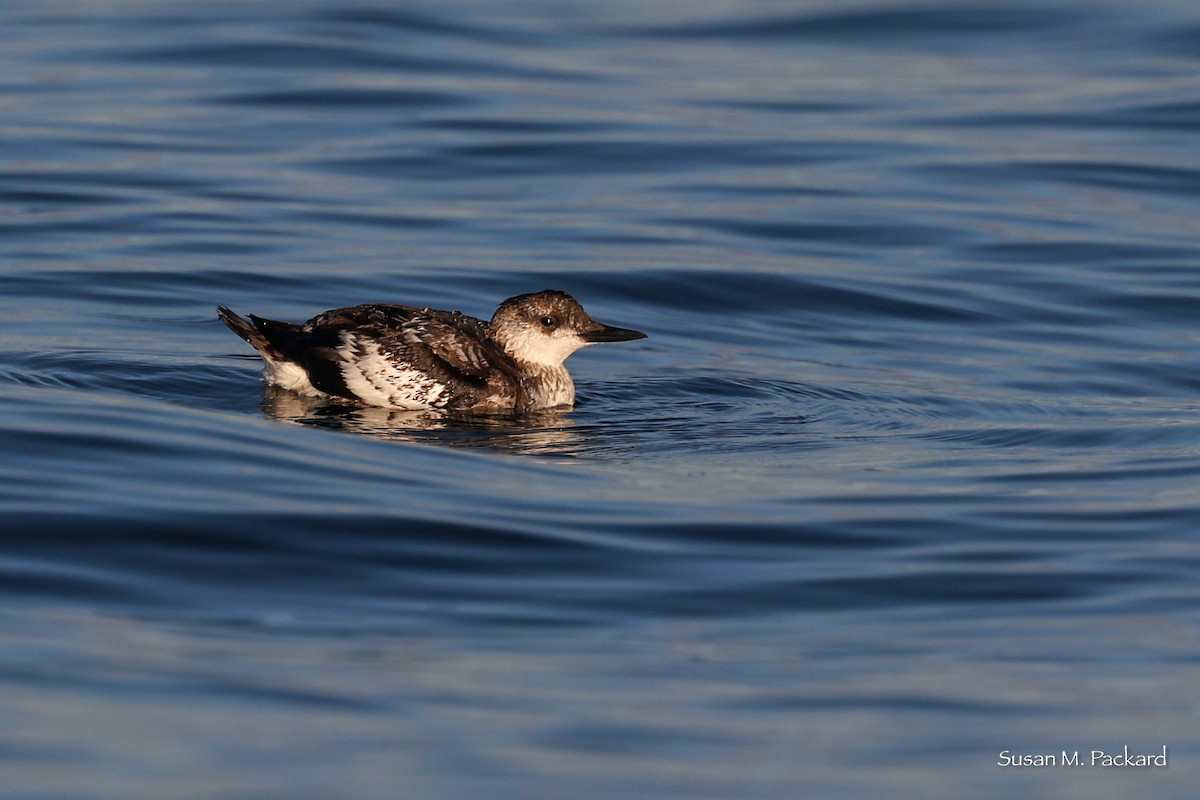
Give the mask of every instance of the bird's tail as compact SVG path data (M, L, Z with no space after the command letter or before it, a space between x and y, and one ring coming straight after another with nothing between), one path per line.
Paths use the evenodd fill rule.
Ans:
M251 314L251 321L240 316L227 307L221 306L217 308L218 318L232 331L241 338L249 343L269 362L275 363L292 360L285 353L267 334L268 326L289 327L284 323L278 323L256 317Z

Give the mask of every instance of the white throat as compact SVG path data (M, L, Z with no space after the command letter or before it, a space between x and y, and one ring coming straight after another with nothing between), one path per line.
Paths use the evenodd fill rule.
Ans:
M533 327L521 326L505 336L501 341L502 346L511 357L520 364L538 372L561 368L564 361L575 351L588 344L579 335L561 330L550 335Z

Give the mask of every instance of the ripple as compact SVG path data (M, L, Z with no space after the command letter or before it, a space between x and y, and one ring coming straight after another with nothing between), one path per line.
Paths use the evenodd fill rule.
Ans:
M747 20L743 17L712 23L696 23L628 30L622 32L662 38L739 40L811 39L830 40L846 39L876 44L890 42L905 44L912 41L943 37L956 42L965 38L1004 37L1020 32L1052 33L1079 24L1076 15L1066 10L1030 5L980 5L934 8L908 7L844 13L817 13Z
M423 108L436 108L467 104L469 100L463 96L445 92L339 87L311 88L287 91L238 93L222 95L216 101L223 104L274 107L291 107L314 111L329 109L340 113L347 109L394 108L412 107Z
M333 171L375 175L383 171L389 174L425 178L477 180L482 177L533 174L609 175L615 173L636 173L652 167L656 170L709 171L751 166L775 166L815 163L841 158L861 148L834 143L746 142L736 143L663 141L623 139L587 140L573 139L569 141L543 141L447 146L417 155L390 153L326 160L318 166Z
M1195 254L1189 249L1176 246L1156 244L1126 244L1104 241L1068 241L1049 239L1037 243L1021 242L996 242L969 245L966 250L979 261L1010 263L1017 262L1056 265L1076 265L1091 268L1112 268L1124 270L1132 266L1144 265L1147 261L1166 262L1185 260ZM1025 280L1018 274L1015 279Z
M1068 130L1139 129L1143 130L1186 131L1194 130L1200 123L1200 103L1174 103L1120 105L1089 111L1076 110L1068 113L1023 113L1010 111L1003 113L981 113L921 120L922 125L988 128L1059 128Z
M806 313L824 316L835 315L858 319L887 318L964 323L987 321L993 316L973 309L904 298L892 287L863 284L855 285L849 281L823 283L793 275L765 273L727 272L692 272L684 270L673 270L668 272L643 272L639 277L639 293L657 305L688 309L711 316L706 320L710 329L719 316L741 311L752 311L756 313L783 312L795 315Z
M799 243L810 242L840 242L859 247L867 244L882 247L916 247L946 243L961 235L954 230L932 226L908 225L887 225L864 223L820 224L792 222L760 222L680 219L663 219L663 223L719 230L751 238Z
M357 31L367 31L376 35L397 33L454 37L477 42L510 43L521 45L544 43L545 36L533 34L519 26L491 24L486 25L466 24L459 18L449 15L422 14L407 10L360 7L348 7L336 9L319 9L311 17L312 21L324 31L326 23L347 27Z
M425 71L447 68L455 63L442 59L419 58L384 52L372 52L373 48L302 42L214 42L186 45L176 43L166 47L144 47L101 54L108 59L119 57L128 61L162 63L188 63L204 65L220 64L247 67L282 67L305 70L350 69L373 70L383 68ZM96 60L97 53L83 53L78 56L83 60Z
M1086 186L1163 194L1193 195L1200 178L1200 170L1174 166L1168 167L1152 165L1065 161L1021 161L1001 164L924 167L924 171L951 175L963 182L980 181L996 184L1025 184L1032 182Z

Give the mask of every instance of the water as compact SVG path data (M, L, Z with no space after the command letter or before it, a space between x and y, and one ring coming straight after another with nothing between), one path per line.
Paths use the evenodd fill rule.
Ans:
M2 21L0 208L0 784L8 798L372 798L1193 797L1198 761L1200 382L1200 13L1192 2L1094 3L405 3L182 3L7 2ZM215 320L215 305L291 321L358 301L409 302L487 316L504 296L548 287L572 291L601 321L648 331L649 340L588 350L570 361L581 395L576 410L536 420L476 424L325 406L262 388L254 355ZM1168 745L1169 768L999 768L1000 753L1157 752Z

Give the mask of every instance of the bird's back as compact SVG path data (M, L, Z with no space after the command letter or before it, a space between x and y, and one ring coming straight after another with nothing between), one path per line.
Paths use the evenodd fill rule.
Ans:
M268 363L268 380L303 392L307 387L297 384L297 369L301 370L314 392L385 407L406 409L439 408L454 410L512 407L518 403L519 386L511 360L489 340L484 321L457 312L388 304L370 304L329 310L300 325L278 322L251 315L248 323L227 309L220 309L221 318L233 331L256 347Z

